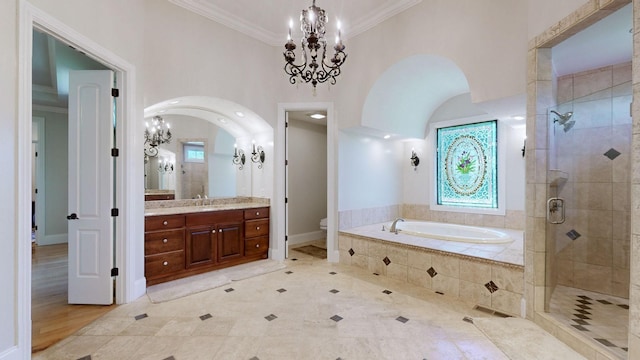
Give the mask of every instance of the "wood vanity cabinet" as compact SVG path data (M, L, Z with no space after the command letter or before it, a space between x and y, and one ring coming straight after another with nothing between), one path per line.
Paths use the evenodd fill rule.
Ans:
M163 216L147 216L145 220L145 273L147 284L151 285L268 257L269 237L269 207L240 210L226 210Z
M245 220L244 224L245 240L245 256L259 256L265 259L268 255L269 239L269 208L257 208L243 211Z

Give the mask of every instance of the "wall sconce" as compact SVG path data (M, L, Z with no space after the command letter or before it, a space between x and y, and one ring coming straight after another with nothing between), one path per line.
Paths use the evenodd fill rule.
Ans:
M522 157L525 157L526 149L526 136L524 139L523 146L521 150L522 153Z
M411 166L415 167L414 168L414 171L417 171L417 167L419 164L419 158L416 153L414 149L412 149L412 151L410 159Z
M251 158L252 162L257 163L258 163L258 169L262 169L264 161L265 161L265 153L261 145L256 147L255 142L254 140L252 143L252 154Z
M167 173L169 174L173 173L174 169L174 164L172 163L168 160L161 160L160 162L159 160L158 171L159 173L163 174Z
M242 170L246 160L245 155L243 150L237 148L237 144L234 144L234 155L232 161L234 165L238 165L239 166L239 170Z

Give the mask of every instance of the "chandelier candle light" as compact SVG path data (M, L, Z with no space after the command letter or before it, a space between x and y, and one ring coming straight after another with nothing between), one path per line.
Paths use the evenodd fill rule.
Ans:
M144 145L145 147L144 151L146 156L154 157L158 155L158 145L165 143L170 143L172 136L169 123L165 122L163 118L159 116L154 116L150 125L148 121L145 124L146 128L144 133L145 141Z
M328 60L326 52L325 26L328 20L325 10L320 8L315 5L315 0L313 0L313 4L307 9L302 10L300 17L301 29L303 33L303 37L301 41L302 55L303 62L300 64L295 64L296 56L294 52L296 46L292 39L291 33L293 25L292 19L289 25L288 41L285 45L286 50L283 54L286 62L284 69L289 78L290 84L295 84L299 81L307 83L311 82L315 94L316 87L318 83L323 83L327 81L332 85L336 85L336 78L341 72L341 67L345 62L347 55L344 51L345 47L342 42L339 22L337 22L338 32L334 48L335 52L332 58Z

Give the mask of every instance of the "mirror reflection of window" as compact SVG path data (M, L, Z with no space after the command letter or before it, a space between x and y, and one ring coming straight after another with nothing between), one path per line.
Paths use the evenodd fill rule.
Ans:
M186 142L183 146L184 161L194 163L204 163L204 142Z

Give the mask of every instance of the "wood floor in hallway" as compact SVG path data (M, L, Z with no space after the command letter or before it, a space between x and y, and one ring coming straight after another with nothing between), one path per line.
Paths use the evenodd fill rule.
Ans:
M89 305L69 305L67 301L68 271L68 249L67 244L56 244L58 245L36 246L32 256L32 354L43 350L74 333L107 312L114 309L116 305L107 306Z

